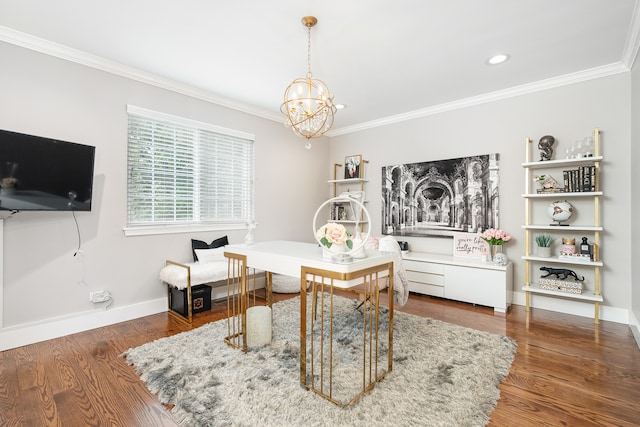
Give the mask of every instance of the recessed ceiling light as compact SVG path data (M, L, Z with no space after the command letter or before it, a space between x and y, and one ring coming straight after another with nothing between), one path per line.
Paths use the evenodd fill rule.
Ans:
M487 60L487 64L491 65L495 65L500 64L510 59L510 55L508 54L497 54Z

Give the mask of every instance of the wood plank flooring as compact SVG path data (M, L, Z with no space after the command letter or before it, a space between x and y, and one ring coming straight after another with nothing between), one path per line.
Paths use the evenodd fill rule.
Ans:
M528 316L523 307L515 306L506 316L496 315L487 308L411 294L408 304L399 310L490 332L504 334L518 341L518 351L509 375L501 384L501 397L491 416L490 426L640 426L640 353L628 326L604 321L597 328L590 319L535 309ZM85 426L176 426L171 414L146 388L134 371L120 355L125 350L159 338L169 336L224 317L225 305L216 302L211 312L198 314L192 327L163 313L11 350L0 352L0 426L62 426L66 427ZM274 294L275 301L285 299L291 295Z

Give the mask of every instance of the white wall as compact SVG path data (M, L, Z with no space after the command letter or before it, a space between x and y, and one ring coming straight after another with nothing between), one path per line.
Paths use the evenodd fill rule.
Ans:
M603 164L602 185L606 195L603 199L602 219L605 230L602 237L601 254L605 264L602 276L604 300L601 317L627 323L631 297L631 241L628 236L631 229L630 180L631 162L630 155L630 73L516 97L331 138L330 162L342 162L346 155L361 154L370 161L367 174L370 180L368 187L369 210L374 218L373 232L381 234L381 167L388 165L445 159L481 154L500 153L500 227L513 234L516 240L505 246L506 253L515 263L514 275L515 290L519 291L524 283L524 262L520 258L524 251L524 202L521 195L524 191L524 171L521 165L525 158L525 138L530 137L535 141L546 134L555 135L559 151L576 140L591 134L594 127L602 129L602 152L606 160ZM451 253L451 238L406 238L413 250ZM593 316L593 305L589 303L573 303L569 309L578 315ZM534 304L547 307L557 304L558 300L535 296ZM524 303L523 294L517 293L516 300Z
M632 90L631 117L635 118L632 122L630 152L630 156L633 167L630 174L631 186L631 201L632 205L630 217L633 218L630 237L631 243L631 259L636 261L640 259L640 248L637 244L640 240L640 226L637 219L640 214L640 168L636 166L640 163L640 120L638 120L640 113L640 66L636 60L636 64L632 72ZM631 308L632 306L631 318L631 322L633 333L640 348L640 265L632 265L631 279L632 291Z
M37 332L31 327L46 324L75 324L80 329L89 322L87 315L105 316L101 309L88 301L90 290L109 289L114 297L113 312L128 309L126 317L166 309L166 290L157 277L166 259L190 261L190 238L206 240L228 233L231 243L241 243L246 230L131 237L125 237L122 230L126 223L127 143L127 124L126 105L131 104L251 133L256 136L256 240L283 239L313 241L310 222L316 209L325 199L329 147L326 141L316 140L312 150L305 150L303 140L279 123L251 115L8 44L0 43L0 128L96 146L94 201L92 213L77 213L84 255L73 257L77 244L76 228L70 212L21 212L4 221L4 290L0 294L3 316L0 333L12 332L12 337Z
M626 322L633 298L637 319L640 291L632 292L632 278L639 284L637 270L632 277L631 258L632 242L637 241L639 229L632 227L630 213L639 213L637 196L632 203L631 182L638 182L638 168L632 169L631 156L638 160L638 147L631 144L631 74L624 74L476 106L332 138L330 143L315 140L313 150L304 150L303 142L281 124L0 42L0 94L0 128L97 146L93 212L77 214L83 241L83 256L74 257L77 241L73 219L69 213L21 212L4 222L4 271L1 297L0 350L25 343L164 310L166 306L165 290L156 277L165 259L189 260L189 238L211 239L228 233L232 243L241 241L245 231L127 237L121 232L126 220L126 104L132 104L256 134L256 194L257 240L284 239L311 241L310 221L316 208L330 195L326 181L332 174L334 162L342 163L346 155L362 154L370 162L367 168L369 209L373 217L373 232L380 233L380 173L384 165L443 159L496 152L500 153L500 225L517 238L506 247L507 254L514 260L516 291L524 281L523 254L523 172L524 137L538 138L546 134L554 134L561 146L589 134L595 126L602 128L604 163L602 179L604 191L602 256L606 264L602 278L605 300L601 318ZM408 238L413 249L449 253L451 240L443 238ZM115 305L107 313L88 302L88 291L108 288L114 296ZM573 304L567 311L591 317L592 304ZM542 306L556 302L535 298Z

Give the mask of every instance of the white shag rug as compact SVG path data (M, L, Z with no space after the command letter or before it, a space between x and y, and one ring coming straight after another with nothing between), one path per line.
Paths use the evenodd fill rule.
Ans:
M224 344L223 338L227 333L226 320L214 322L193 330L127 350L123 355L161 402L174 405L172 412L177 422L184 426L431 426L482 426L488 423L490 413L499 398L499 384L507 376L516 351L516 342L510 338L396 311L394 315L393 371L371 391L353 405L343 409L301 386L299 380L299 296L273 305L272 343L245 354ZM335 296L334 357L336 365L352 360L354 354L362 354L362 313L355 310L356 301ZM386 336L389 315L384 309L381 318L381 336ZM343 378L344 383L361 381L361 373L357 372L356 379Z

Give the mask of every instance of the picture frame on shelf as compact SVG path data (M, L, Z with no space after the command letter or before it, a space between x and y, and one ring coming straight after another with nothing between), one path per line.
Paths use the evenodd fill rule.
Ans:
M353 155L345 157L344 179L354 179L361 178L361 171L362 155Z

